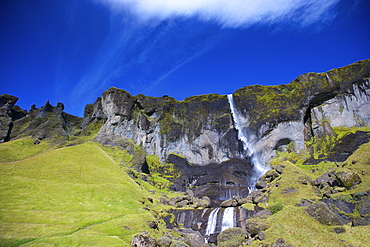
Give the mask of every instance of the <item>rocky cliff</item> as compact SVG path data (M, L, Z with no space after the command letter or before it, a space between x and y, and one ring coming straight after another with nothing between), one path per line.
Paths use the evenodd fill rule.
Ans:
M175 153L186 157L190 163L205 165L213 162L217 163L235 157L241 157L243 151L237 137L237 133L233 126L232 119L229 108L227 97L214 94L190 97L181 102L166 96L158 98L141 95L133 96L123 90L115 88L110 88L92 105L87 105L85 109L84 125L103 119L104 123L96 139L102 143L107 139L116 141L122 138L128 138L144 148L148 154L156 154L164 160L169 154Z
M267 162L274 154L276 150L284 150L289 148L297 152L306 149L305 142L314 137L318 137L331 134L333 127L344 126L370 126L370 60L364 60L344 67L331 70L325 73L310 73L302 75L289 84L277 86L248 86L237 90L234 94L235 105L245 120L243 128L248 129L250 141L255 148L262 162ZM114 142L122 138L128 138L144 148L147 153L158 155L163 161L172 152L183 156L192 164L205 165L211 163L219 163L235 157L246 158L247 154L238 138L228 100L226 96L213 94L190 97L183 101L179 101L167 96L157 98L142 95L132 96L126 91L115 88L110 88L93 104L86 106L83 127L92 122L103 121L104 123L96 139L101 142L108 139Z

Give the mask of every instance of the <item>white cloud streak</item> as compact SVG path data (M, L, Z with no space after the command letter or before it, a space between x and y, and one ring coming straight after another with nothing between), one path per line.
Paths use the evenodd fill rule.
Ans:
M174 17L197 17L202 20L207 21L212 20L217 22L224 27L232 27L230 28L245 27L259 23L269 24L274 23L289 22L298 23L302 25L308 25L317 22L322 22L333 18L331 11L341 0L97 0L108 4L115 10L128 9L136 15L140 20L147 21L153 19L157 19L161 20Z

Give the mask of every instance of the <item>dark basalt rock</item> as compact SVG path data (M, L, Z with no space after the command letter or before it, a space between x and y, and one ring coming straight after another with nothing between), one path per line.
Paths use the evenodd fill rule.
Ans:
M140 233L135 235L131 241L131 246L136 247L156 247L157 245L156 240L150 236L147 232L143 231L145 232Z
M312 204L307 208L305 209L308 214L312 217L314 218L322 224L327 225L343 225L343 223L339 217L333 212L332 212L326 204L322 202L317 202L313 204Z
M0 143L3 142L9 141L11 139L10 135L13 128L14 122L16 120L21 118L25 116L27 112L22 109L18 106L14 104L18 101L18 98L14 96L6 94L2 94L1 96L0 94Z
M346 232L345 228L341 227L335 227L334 230L334 232L338 234Z
M251 218L246 221L246 225L245 226L246 230L250 235L252 237L256 236L261 232L267 229L268 227L268 225L261 219Z
M157 240L157 244L162 247L168 247L170 246L172 242L172 238L169 236L164 236L158 239Z
M220 164L211 164L204 166L198 166L189 164L185 158L174 154L170 154L167 159L167 163L174 164L178 172L182 176L169 178L174 183L171 187L172 189L185 192L190 187L194 196L199 197L205 196L211 199L212 206L219 206L223 201L234 197L235 196L246 197L249 193L250 182L253 175L253 165L247 161L239 159L232 159Z
M278 238L280 239L277 239L275 243L273 243L272 247L294 247L290 244L286 243L286 241L282 238Z
M197 177L192 189L195 195L198 196L204 195L209 197L217 206L223 201L236 196L246 197L249 193L249 182L253 176L252 172L253 168L252 164L242 160L237 159L233 159L219 164L213 164L195 169L189 173L189 177Z
M307 199L303 199L296 205L299 207L305 207L309 206L314 202L312 201Z
M360 183L361 183L361 179L359 175L355 172L348 169L343 169L343 168L341 169L336 171L335 174L341 185L348 188L351 188Z

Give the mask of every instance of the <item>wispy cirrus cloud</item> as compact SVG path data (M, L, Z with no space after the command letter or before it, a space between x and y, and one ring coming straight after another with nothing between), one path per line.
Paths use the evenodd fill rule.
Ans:
M275 25L284 24L300 26L307 26L311 24L321 24L335 17L335 7L341 0L201 0L91 0L111 8L109 32L105 35L104 41L96 52L94 61L74 87L72 98L77 101L89 94L97 95L108 87L113 85L127 90L133 93L146 93L151 94L159 85L163 81L185 65L214 47L227 35L225 29L246 28L257 25ZM74 25L70 25L71 30Z
M97 0L109 5L113 9L118 10L122 9L129 10L136 14L137 18L142 20L157 19L161 20L177 16L190 17L196 16L200 19L205 21L212 20L217 22L225 27L246 27L258 23L292 22L306 25L318 22L322 22L332 18L335 13L331 11L341 0L241 0Z

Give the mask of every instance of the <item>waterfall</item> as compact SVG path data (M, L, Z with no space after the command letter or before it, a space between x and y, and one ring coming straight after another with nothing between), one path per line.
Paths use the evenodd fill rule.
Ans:
M235 208L233 207L229 207L224 209L222 213L221 221L217 220L220 219L218 215L221 208L219 207L212 210L209 216L206 229L205 238L205 239L207 243L209 238L212 234L219 233L229 228L237 227L236 226L236 217Z
M222 226L221 231L223 231L229 228L235 227L236 226L235 221L236 220L234 207L229 207L224 210L224 212L222 222Z
M334 84L331 79L327 73L325 73L326 75L326 77L328 81L331 85L335 85Z
M206 235L205 233L206 239L206 243L210 235L215 233L216 232L217 220L218 210L219 212L220 208L214 208L216 209L212 210L209 216L206 231Z
M248 131L248 118L245 118L238 110L236 106L233 98L233 94L227 95L234 123L235 128L238 132L238 139L242 142L244 151L248 154L254 167L255 173L251 182L250 186L250 190L254 190L254 187L258 180L268 169L260 160L260 158L257 153L255 149L251 134Z

